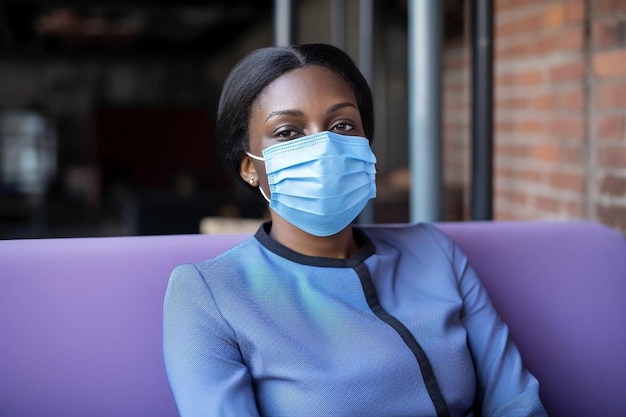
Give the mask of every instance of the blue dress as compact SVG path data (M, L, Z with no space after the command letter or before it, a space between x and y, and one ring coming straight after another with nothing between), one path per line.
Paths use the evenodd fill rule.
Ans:
M538 395L538 381L524 368L518 351L508 338L507 326L499 319L485 291L463 253L433 225L354 227L355 237L362 247L350 260L304 256L275 242L268 234L270 224L264 224L252 238L212 260L179 266L172 273L164 303L164 357L169 383L182 416L386 416L546 416Z

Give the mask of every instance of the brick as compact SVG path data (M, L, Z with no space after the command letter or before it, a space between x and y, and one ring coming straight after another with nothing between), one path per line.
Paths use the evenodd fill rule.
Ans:
M585 97L581 87L574 90L561 93L559 99L560 97L560 108L568 110L572 110L576 111L579 110L583 110L585 105Z
M551 31L549 32L542 35L544 36L535 36L533 39L533 52L536 54L541 56L559 52L561 52L560 45L562 41L560 35L560 31Z
M495 177L497 183L497 178L502 178L532 182L541 183L543 178L543 174L539 171L528 168L522 169L513 169L509 166L510 164L505 165L503 164L497 164L494 170Z
M527 87L539 85L543 82L543 74L541 70L527 70L519 73L518 78L520 86L527 86Z
M582 22L585 16L585 9L584 4L582 0L573 0L566 3L564 7L565 7L565 19L567 23L577 23Z
M504 19L496 19L494 31L496 38L500 40L508 38L508 37L522 35L535 32L541 29L543 25L543 21L542 16L535 14L528 14L516 17L520 15L516 13L515 17L503 20Z
M619 169L623 169L626 165L626 147L612 146L613 147L605 146L597 149L597 163L600 167L608 169L612 168Z
M494 104L495 108L502 109L514 110L518 110L527 108L531 107L531 100L527 97L516 96L516 97L499 98L495 99Z
M494 13L504 13L510 11L518 12L523 9L527 6L536 4L536 0L496 0L494 3Z
M552 145L548 145L543 144L539 145L532 146L532 158L540 161L553 163L559 161L559 148Z
M510 133L515 131L514 124L511 120L502 120L497 118L494 122L494 131L498 132L499 133Z
M585 151L584 147L578 146L572 147L561 147L559 154L561 163L566 163L580 166L584 163L585 157Z
M529 200L529 196L523 192L510 190L500 190L496 192L495 198L497 199L516 204L524 205L528 203Z
M463 104L467 107L468 99L466 98L467 94L468 87L462 90L457 90L450 86L444 85L443 88L444 90L442 95L442 99L446 105L458 104L459 102Z
M494 57L496 62L508 58L514 59L515 58L523 58L533 56L537 53L532 42L524 42L518 43L511 45L503 45L496 42L496 45L494 53Z
M463 101L468 102L465 98L470 94L469 86L462 81L444 77L444 78L441 84L442 99L447 103L445 104L451 103L455 101Z
M600 193L607 194L619 197L623 197L626 196L626 177L621 177L614 175L606 175L602 180L600 186Z
M603 19L592 24L592 44L594 48L604 48L613 46L617 46L618 41L617 34L617 21L611 17L607 19Z
M459 118L452 118L444 121L443 125L447 131L456 131L463 130L467 125L463 121L458 119Z
M444 98L444 102L443 104L444 108L444 112L452 110L468 110L469 108L468 102L466 100L457 98L458 97L447 97L449 98Z
M561 205L561 201L557 198L544 196L537 196L535 202L536 206L539 210L552 212L553 213L558 213Z
M584 203L585 202L582 201L578 202L569 202L566 206L568 218L583 218L585 215L585 210Z
M532 182L541 183L543 178L543 174L538 171L529 169L524 169L520 174L520 176L523 180Z
M515 78L513 73L508 72L506 73L502 73L498 71L494 74L494 85L498 88L505 87L511 85L515 82Z
M467 90L467 84L465 80L461 80L455 79L457 80L446 78L448 79L444 79L442 85L444 94L448 94L457 95L465 93Z
M544 131L544 126L543 122L534 119L518 120L504 120L498 117L494 124L496 132L501 133L516 133L535 134L540 133Z
M622 82L623 83L601 83L596 85L595 90L595 97L594 101L597 109L601 109L622 108L626 107L626 83Z
M556 197L548 196L538 196L535 202L538 210L551 213L553 218L578 218L583 216L583 208L580 202L564 200Z
M559 82L578 81L582 81L585 74L585 68L584 63L582 58L579 60L557 64L551 67L549 73L549 77L551 82Z
M596 208L597 217L600 222L614 228L626 231L626 206L618 205L598 205Z
M612 50L595 53L593 59L593 67L594 75L599 78L607 78L626 75L626 49L616 49Z
M603 115L597 116L596 122L597 130L597 135L599 139L620 139L626 137L626 115L620 115L610 114L608 115Z
M543 80L543 73L541 70L533 69L521 70L523 71L505 73L496 75L496 85L501 86L526 86L530 87L542 84Z
M565 5L561 3L558 3L547 7L543 14L543 22L544 26L549 27L555 27L563 25L565 21L565 17L566 13L565 9Z
M496 143L494 147L496 155L519 157L527 157L529 154L529 149L527 146L519 145L510 145L512 144L504 145Z
M510 168L510 166L499 163L499 160L496 160L495 163L494 171L494 175L496 179L500 178L516 178L518 175L518 171ZM496 189L497 187L498 183L497 185L496 183Z
M559 41L559 46L562 51L582 50L584 45L584 28L581 26L575 26L577 27L567 28L562 30L560 34Z
M566 189L566 190L582 192L584 191L586 182L584 177L581 174L573 173L553 172L548 175L548 183L553 186L557 187L559 189Z
M584 209L583 204L582 206L582 201L562 201L559 210L556 214L561 218L579 218L583 217Z
M522 217L518 215L509 212L503 209L500 209L498 206L499 201L496 201L496 206L494 210L494 220L501 221L507 221L522 220Z
M534 119L528 119L520 121L516 123L516 131L526 134L536 134L544 132L544 124L543 122L533 118Z
M550 135L558 139L577 140L581 141L584 139L586 131L586 123L584 117L568 117L566 118L552 117L549 122L549 131Z
M494 218L501 219L587 217L585 199L597 196L598 200L589 202L595 217L599 201L604 202L601 215L605 222L611 221L623 200L615 197L626 194L626 54L626 42L617 35L624 30L618 25L626 23L626 0L552 0L544 2L533 0L496 0L496 66L495 123ZM449 53L444 54L445 156L447 175L468 190L468 129L472 122L464 114L471 106L471 96L468 92L471 55L466 37L464 42L448 44ZM586 34L585 19L591 23L591 34ZM586 193L589 185L597 186L597 192ZM587 178L599 178L592 185ZM587 46L591 47L590 55L585 56ZM626 212L622 207L619 215L624 217Z
M559 96L553 93L542 95L535 97L532 101L532 107L538 110L544 111L545 110L553 110L558 108Z
M617 14L621 12L626 12L626 2L623 0L594 0L595 10L596 15L613 15Z

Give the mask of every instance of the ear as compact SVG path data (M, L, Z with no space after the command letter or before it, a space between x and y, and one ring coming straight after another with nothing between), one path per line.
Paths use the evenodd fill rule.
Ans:
M248 155L244 155L240 162L240 168L239 173L244 182L254 187L258 185L259 181L259 177L257 173L256 169L252 160Z

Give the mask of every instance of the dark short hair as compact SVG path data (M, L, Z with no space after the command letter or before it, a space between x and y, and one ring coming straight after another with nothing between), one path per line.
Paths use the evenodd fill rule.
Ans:
M295 69L311 66L319 66L329 69L341 77L353 91L359 108L365 134L371 144L374 132L373 100L369 85L352 60L345 52L333 46L325 44L306 44L297 46L279 47L268 47L255 50L236 64L225 81L218 106L216 126L216 152L229 174L239 179L239 166L242 155L248 148L248 127L252 105L261 92L273 81L282 75Z

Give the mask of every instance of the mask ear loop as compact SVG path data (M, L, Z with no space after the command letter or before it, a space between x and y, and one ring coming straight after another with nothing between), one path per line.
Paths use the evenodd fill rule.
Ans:
M253 159L260 161L265 161L265 158L257 156L246 151L245 150L246 155Z
M267 202L269 205L270 201L270 200L266 195L263 190L261 186L259 184L258 188L260 192L263 197Z
M265 160L264 158L254 155L246 151L246 155L253 159L264 162ZM270 200L265 193L262 188L260 184L259 185L258 187L261 194L268 204L270 203Z

